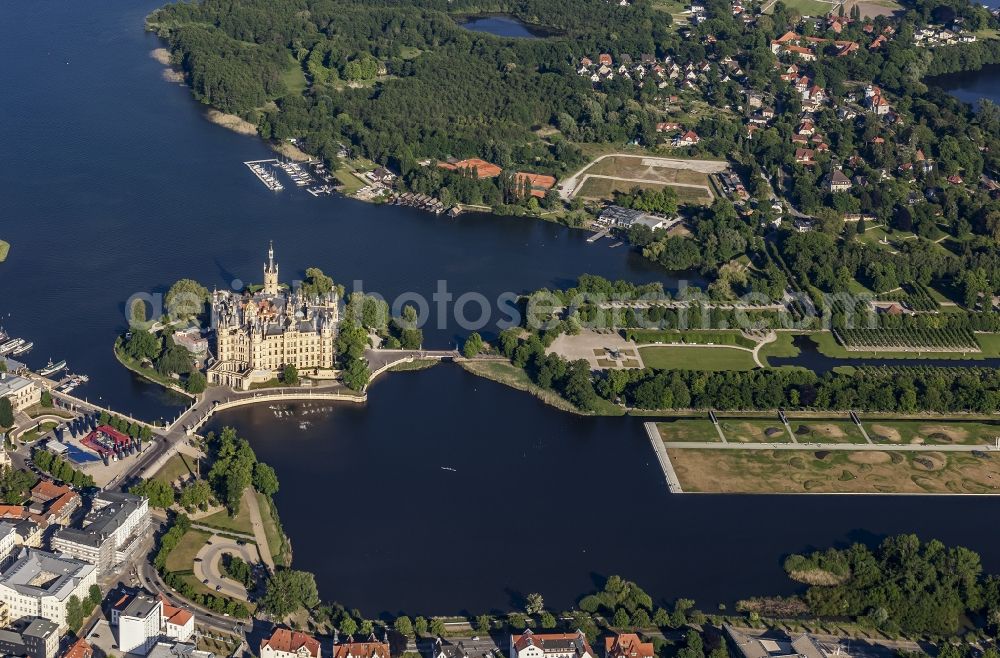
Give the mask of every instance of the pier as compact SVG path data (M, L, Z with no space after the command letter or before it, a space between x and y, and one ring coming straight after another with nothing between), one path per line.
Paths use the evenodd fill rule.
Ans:
M266 159L268 160L245 161L244 163L259 180L271 191L282 191L284 187L274 174L270 173L267 169L267 165L279 165L278 159Z
M646 422L644 425L653 448L662 469L670 493L683 493L683 490L674 470L672 463L667 452L666 447L655 422Z

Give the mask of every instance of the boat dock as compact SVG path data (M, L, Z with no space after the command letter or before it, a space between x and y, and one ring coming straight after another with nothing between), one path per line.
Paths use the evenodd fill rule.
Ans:
M593 243L601 239L610 235L610 228L606 228L595 233L587 239L587 243Z
M293 181L299 187L305 187L315 182L312 177L300 164L289 161L281 161L275 160L274 165L283 170Z
M267 160L247 161L244 163L267 188L272 191L282 191L284 187L273 173L269 172L266 166L279 164L279 160L274 159Z
M428 195L409 192L398 196L395 200L396 205L413 207L425 210L439 214L443 213L446 209L443 203L439 200Z
M683 490L675 472L662 438L655 422L646 422L644 425L651 444L659 462L662 470L670 493L683 493Z

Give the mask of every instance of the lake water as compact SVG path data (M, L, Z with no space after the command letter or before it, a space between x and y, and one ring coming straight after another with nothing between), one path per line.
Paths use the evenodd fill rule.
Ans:
M988 99L996 103L1000 103L1000 63L986 66L979 70L945 75L930 79L928 83L939 87L956 97L968 103L976 104L983 99Z
M459 25L471 31L488 33L495 36L511 38L541 38L547 35L540 30L526 24L514 17L506 15L473 16Z
M995 501L986 498L669 496L638 418L590 419L563 414L523 394L471 376L451 365L424 372L393 375L375 383L367 405L318 410L295 406L295 415L279 418L268 408L233 410L217 418L217 425L234 424L281 476L280 512L296 549L295 566L318 573L322 594L373 614L405 610L411 614L505 609L527 591L541 591L552 608L566 607L611 572L640 581L659 599L690 595L706 608L743 595L792 591L779 566L785 553L909 531L981 550L989 570L1000 570ZM454 295L476 290L492 301L502 292L566 285L584 271L639 282L677 283L624 248L585 243L586 234L535 221L467 214L455 220L400 208L380 208L340 198L315 198L293 190L270 194L241 163L272 155L262 143L208 124L185 88L161 80L162 67L148 56L158 40L142 31L143 19L161 0L113 0L95 5L64 0L0 4L0 45L5 157L0 160L0 237L12 243L10 258L0 266L0 325L37 345L26 360L35 367L60 357L93 379L79 394L149 418L170 417L182 402L129 375L112 357L112 341L124 327L124 305L135 292L163 292L176 278L191 277L212 287L259 280L267 240L274 238L284 280L295 278L308 266L318 266L348 286L355 279L391 298L413 290L428 296L446 279ZM449 347L465 333L449 322L426 330L428 346Z

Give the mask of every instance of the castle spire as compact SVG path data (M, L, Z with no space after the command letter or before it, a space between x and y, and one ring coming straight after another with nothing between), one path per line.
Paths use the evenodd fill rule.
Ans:
M274 256L273 241L269 241L268 256L268 260L265 265L264 276L264 284L263 291L265 295L274 295L278 294L278 267L274 260Z

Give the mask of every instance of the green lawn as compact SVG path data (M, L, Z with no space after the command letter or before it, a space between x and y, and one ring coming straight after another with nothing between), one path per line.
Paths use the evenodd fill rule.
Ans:
M332 172L343 187L342 192L347 195L355 193L366 185L361 179L356 176L347 168L340 168Z
M249 535L253 533L249 512L244 505L240 505L239 513L234 517L230 517L226 509L206 517L195 522L221 529Z
M719 417L720 426L728 442L749 443L791 443L790 438L785 428L776 415L770 419Z
M786 0L785 3L789 10L794 10L805 16L818 17L824 16L833 11L835 11L838 5L833 3L821 2L817 0ZM769 12L773 10L773 6L768 9Z
M411 46L400 46L400 57L405 60L410 60L414 59L420 55L422 51L418 48Z
M0 262L4 262L9 254L10 245L7 241L0 240Z
M285 563L282 549L285 543L284 536L272 514L270 504L266 497L258 492L255 492L260 510L264 531L272 557L278 564Z
M179 453L171 457L167 462L155 475L153 479L169 484L184 476L193 475L195 466L193 457Z
M778 333L775 341L764 345L761 349L759 353L761 359L764 363L768 363L768 357L790 358L799 356L801 350L793 344L794 334L785 332L783 333Z
M289 92L293 94L300 94L306 90L307 82L304 72L300 63L296 61L290 61L289 65L283 73L281 78Z
M711 441L716 442L721 441L713 423L707 417L697 419L676 419L656 423L660 436L664 442L704 442Z
M212 535L208 532L192 529L183 536L178 544L168 555L165 566L168 571L188 571L193 569L194 558Z
M646 367L657 369L680 369L705 371L752 370L755 366L751 353L746 350L722 346L654 346L639 348L640 354Z

